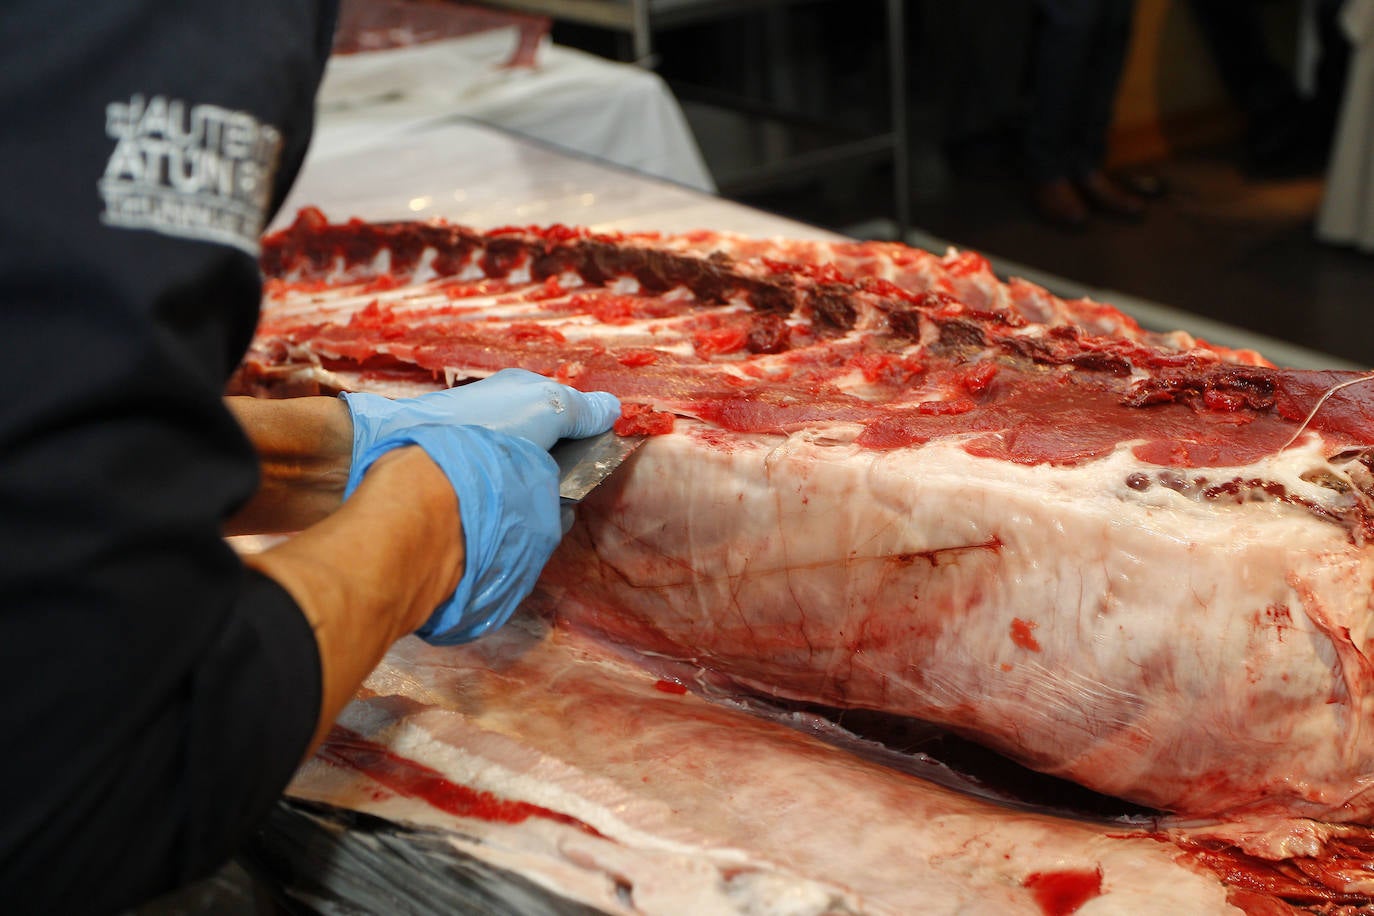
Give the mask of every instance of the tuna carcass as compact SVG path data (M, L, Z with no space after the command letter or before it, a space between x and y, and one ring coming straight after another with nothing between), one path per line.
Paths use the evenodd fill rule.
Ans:
M260 331L238 380L241 389L275 393L358 388L397 394L431 389L517 365L621 396L628 406L620 430L655 435L588 503L542 579L565 620L614 644L689 663L759 693L843 708L864 707L939 723L1030 766L1140 804L1196 818L1268 815L1357 823L1371 820L1372 713L1370 500L1374 398L1362 375L1274 369L1253 353L1224 350L1179 334L1151 334L1106 305L1059 300L1029 282L1000 283L979 256L953 252L941 258L894 244L757 241L709 234L604 236L571 229L474 231L444 224L332 224L310 211L264 246L267 297ZM1290 834L1253 848L1282 855L1296 842Z

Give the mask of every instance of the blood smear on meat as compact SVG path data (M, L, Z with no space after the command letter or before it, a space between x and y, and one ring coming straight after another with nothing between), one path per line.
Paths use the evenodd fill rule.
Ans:
M1046 916L1069 916L1090 900L1102 894L1102 870L1098 869L1093 871L1064 871L1033 873L1024 880L1024 886L1031 890L1037 902Z

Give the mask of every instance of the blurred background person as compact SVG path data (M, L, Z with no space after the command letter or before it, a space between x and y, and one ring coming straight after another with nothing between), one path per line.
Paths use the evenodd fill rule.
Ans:
M1302 93L1293 66L1280 60L1266 32L1265 4L1251 0L1190 0L1190 7L1222 83L1246 119L1245 164L1252 173L1274 177L1318 172L1325 166L1344 87L1350 46L1337 20L1344 0L1309 0L1302 15L1308 16L1315 46L1310 95Z
M1134 0L1037 0L1039 17L1030 64L1031 75L1028 120L1024 137L1024 159L1036 212L1049 223L1070 230L1084 229L1093 210L1121 218L1140 219L1146 208L1144 197L1120 185L1103 171L1107 133L1131 35Z
M1353 47L1353 51L1323 199L1316 226L1317 238L1332 243L1353 245L1363 251L1374 253L1374 0L1347 0L1339 20Z

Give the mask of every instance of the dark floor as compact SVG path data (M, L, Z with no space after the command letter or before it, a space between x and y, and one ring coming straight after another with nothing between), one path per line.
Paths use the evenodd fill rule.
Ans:
M1085 233L1071 234L1048 227L1034 216L1022 187L995 157L973 155L952 164L942 157L933 176L917 171L913 225L941 239L1100 289L1119 291L1365 365L1374 365L1374 257L1316 242L1312 226L1323 191L1320 174L1283 178L1248 177L1231 150L1218 149L1177 155L1148 167L1167 182L1168 192L1139 224L1096 218ZM840 230L892 215L890 171L879 168L815 185L746 198L746 203Z

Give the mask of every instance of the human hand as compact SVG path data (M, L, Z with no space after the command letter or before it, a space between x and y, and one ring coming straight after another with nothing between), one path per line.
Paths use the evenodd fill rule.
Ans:
M345 492L346 501L374 461L396 448L417 444L440 468L457 494L464 553L464 569L455 592L433 612L416 634L432 644L449 645L470 641L503 625L532 588L562 534L556 464L546 451L528 440L474 426L428 424L415 426L381 440L362 456Z
M377 441L414 426L427 424L474 425L529 440L547 450L561 438L581 438L605 432L620 414L619 400L607 392L584 393L524 369L506 369L477 382L412 398L394 400L367 393L343 393L352 417L355 461Z
M386 452L407 445L418 445L438 464L457 494L465 550L464 571L456 591L416 633L430 643L444 645L469 641L501 626L530 591L564 531L558 495L557 467L546 450L561 438L578 438L606 432L619 414L619 401L606 392L582 393L525 370L504 370L488 379L458 388L398 401L367 394L344 394L354 423L353 464L343 498L350 496L373 462Z

